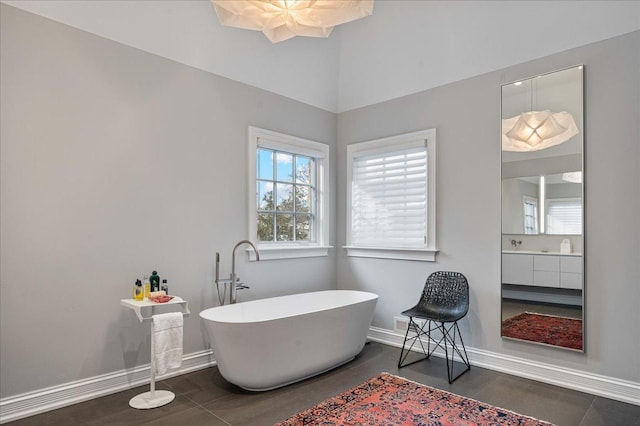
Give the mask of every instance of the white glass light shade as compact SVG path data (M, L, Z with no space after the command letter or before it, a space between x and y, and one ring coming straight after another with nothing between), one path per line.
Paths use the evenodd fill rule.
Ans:
M296 36L321 37L328 37L335 26L371 15L373 10L373 0L226 0L212 0L219 19L222 25L262 31L271 42L275 43L289 39Z
M502 150L519 152L536 151L551 147L562 143L579 133L573 117L570 113L566 112L551 113L548 109L543 111L534 111L526 112L514 117L502 120Z

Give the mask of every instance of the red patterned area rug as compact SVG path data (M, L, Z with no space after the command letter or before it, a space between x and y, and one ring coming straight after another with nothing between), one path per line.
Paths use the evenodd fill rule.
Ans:
M548 344L556 346L560 346L572 349L582 350L583 346L582 328L582 320L562 317L525 312L507 319L502 322L502 336Z
M419 425L461 426L482 425L506 425L547 426L551 424L518 414L464 397L416 383L387 373L382 373L362 384L294 416L275 426L314 425L318 426L341 425L370 425L374 426Z

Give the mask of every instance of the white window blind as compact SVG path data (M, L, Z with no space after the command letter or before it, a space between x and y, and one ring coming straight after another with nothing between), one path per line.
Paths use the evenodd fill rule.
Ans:
M351 230L352 244L360 246L379 247L403 247L420 248L427 246L427 205L428 195L427 150L426 146L409 148L387 152L381 152L353 158L352 175L352 199Z
M582 233L582 206L581 199L578 198L574 199L549 199L547 202L547 234L564 234L573 235Z

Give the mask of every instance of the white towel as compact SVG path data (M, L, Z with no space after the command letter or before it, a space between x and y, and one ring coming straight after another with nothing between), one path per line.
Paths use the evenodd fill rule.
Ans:
M152 338L154 342L155 362L156 372L161 375L170 369L175 369L180 367L182 362L183 348L183 314L179 312L159 314L153 316L154 332Z

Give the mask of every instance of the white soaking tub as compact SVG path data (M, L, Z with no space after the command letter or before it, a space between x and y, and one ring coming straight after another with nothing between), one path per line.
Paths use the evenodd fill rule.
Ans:
M242 388L253 391L265 391L286 385L319 374L352 360L364 347L378 296L372 293L346 290L330 290L270 298L211 308L199 312L204 321L218 369L226 380Z

